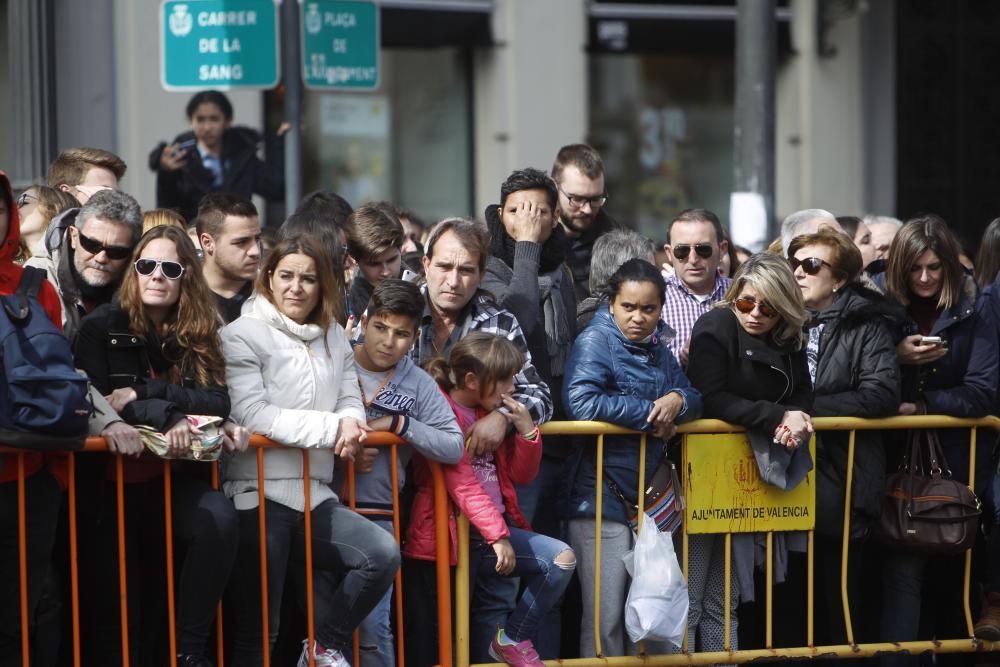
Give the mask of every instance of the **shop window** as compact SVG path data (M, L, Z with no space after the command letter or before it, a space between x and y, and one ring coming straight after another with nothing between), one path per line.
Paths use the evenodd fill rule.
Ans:
M665 240L665 224L681 210L691 207L710 208L724 220L728 217L729 199L733 181L734 62L732 56L704 54L696 55L593 54L590 58L590 140L601 153L605 164L609 214L659 244Z

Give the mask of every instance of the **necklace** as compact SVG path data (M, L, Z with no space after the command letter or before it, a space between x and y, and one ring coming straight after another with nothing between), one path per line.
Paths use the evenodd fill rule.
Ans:
M362 383L358 383L362 394L363 402L366 408L370 407L372 403L377 397L379 394L385 387L394 375L396 369L394 368L384 379L380 385L373 394L371 399L369 400L365 391Z

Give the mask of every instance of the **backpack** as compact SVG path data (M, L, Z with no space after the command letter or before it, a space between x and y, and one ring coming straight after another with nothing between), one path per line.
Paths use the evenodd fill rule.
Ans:
M73 354L69 342L52 322L38 300L38 293L45 275L44 269L25 267L16 291L10 295L0 296L0 374L4 378L0 388L0 444L19 448L57 450L76 450L84 447L92 407L88 399L88 380L75 369Z

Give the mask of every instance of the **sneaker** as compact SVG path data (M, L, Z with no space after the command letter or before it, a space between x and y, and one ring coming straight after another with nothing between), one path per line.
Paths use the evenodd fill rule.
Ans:
M983 605L981 617L974 626L974 636L980 639L990 641L996 641L1000 640L1000 593L991 592L987 594Z
M502 629L498 627L498 631L492 640L489 649L489 653L496 661L505 663L514 667L542 667L544 663L541 660L531 641L527 640L514 644L501 644Z
M315 667L352 667L346 659L340 650L326 649L314 641L314 650L313 654ZM296 667L309 667L309 660L308 639L303 640L303 650Z

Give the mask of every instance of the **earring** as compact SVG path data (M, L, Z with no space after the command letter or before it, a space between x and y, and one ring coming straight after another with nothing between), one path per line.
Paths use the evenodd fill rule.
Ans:
M837 289L836 287L832 289L833 293L836 293L838 291L838 287Z

